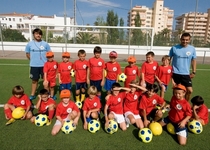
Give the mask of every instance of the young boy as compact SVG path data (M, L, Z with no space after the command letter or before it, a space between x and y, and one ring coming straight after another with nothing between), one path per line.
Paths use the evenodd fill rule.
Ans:
M101 95L102 87L104 84L105 80L104 76L105 72L105 63L103 59L101 58L100 57L100 56L102 52L102 51L101 47L97 46L94 49L94 57L90 58L89 61L88 69L87 74L87 83L96 87L98 92L98 96L101 100Z
M147 87L147 91L146 93L142 95L139 106L140 112L140 113L143 118L144 127L148 127L149 123L150 125L151 120L155 121L159 121L162 117L163 115L162 110L165 104L164 98L163 100L157 93L158 91L158 86L155 84L149 84ZM160 109L157 109L157 106L160 106Z
M192 108L193 112L192 119L196 119L197 120L203 125L204 125L208 124L209 118L208 120L209 116L208 109L206 105L205 106L204 101L202 97L200 96L196 96L192 98L191 101L193 106Z
M186 90L185 86L178 84L173 89L173 95L171 99L170 106L165 106L171 109L170 110L167 117L165 118L159 123L163 126L171 122L173 125L175 129L175 131L177 135L178 141L180 145L186 145L187 139L187 129L186 125L188 121L191 117L192 116L192 112L191 107L189 103L185 98Z
M108 125L109 120L114 119L115 119L118 124L119 124L120 128L124 131L127 129L126 126L125 119L123 115L123 99L125 98L126 94L126 92L120 92L120 90L125 90L129 92L130 90L129 88L121 87L119 83L113 83L111 91L112 91L112 93L106 96L106 103L104 108L105 124L106 128ZM108 111L109 108L109 113Z
M136 124L137 127L141 129L144 127L142 120L139 114L139 111L138 107L139 103L139 99L142 94L143 93L148 90L145 88L137 85L139 84L137 80L132 80L130 84L130 92L127 93L124 100L124 105L123 110L124 108L124 114L127 127L129 127L129 124Z
M84 102L83 109L82 107L83 111L84 126L83 124L83 126L85 130L87 130L87 126L88 124L91 120L92 119L97 119L95 120L99 119L100 110L101 106L100 100L97 96L97 88L94 86L90 86L88 90L88 95L90 96L86 98Z
M54 59L54 53L50 51L46 53L47 61L44 65L43 71L44 73L44 80L43 85L45 89L47 89L50 94L51 97L55 100L56 100L56 96L54 94L54 88L56 85L56 76L58 65L58 64Z
M13 95L4 106L4 108L5 118L9 121L5 124L7 125L12 124L15 120L16 119L12 118L12 112L15 108L20 107L24 108L25 109L25 113L21 119L30 119L32 116L32 112L30 111L31 103L30 99L29 98L25 93L24 95L24 90L22 86L18 85L16 86L12 89L12 93Z
M113 51L112 50L109 54L110 61L106 63L105 64L105 69L107 73L106 78L105 84L104 87L107 92L107 94L110 94L111 92L111 88L113 83L118 82L118 77L121 72L121 68L119 63L116 60L117 56L117 52Z
M75 126L78 125L78 121L80 117L80 111L74 102L70 100L71 94L69 90L65 89L60 92L60 96L61 102L57 105L56 109L56 113L55 115L57 120L56 121L51 132L52 135L56 135L59 132L63 125L65 121L69 120L73 120L73 122Z
M155 61L154 60L154 56L155 56L154 52L151 51L147 53L146 56L146 61L142 64L141 71L141 81L140 85L145 87L150 84L154 84L155 80L155 76L157 67L158 67L158 63Z
M125 81L124 86L125 87L129 88L130 87L129 85L132 80L136 80L136 79L138 76L138 66L134 65L136 64L136 58L133 56L129 56L127 60L129 64L129 65L125 67L124 72L127 77Z
M66 89L71 90L71 84L72 80L71 79L70 72L72 69L73 65L70 61L69 63L70 55L71 54L67 52L63 52L62 54L62 58L63 62L61 62L58 66L58 77L60 85L60 91L63 91L61 90Z
M87 74L88 62L89 61L85 60L86 54L85 50L82 49L78 51L78 55L79 59L74 62L73 68L75 72L76 91L76 101L81 101L82 103L85 99L85 95L87 87ZM80 94L81 92L81 96L80 98Z
M39 98L36 105L35 105L36 107L34 108L38 109L38 113L34 116L31 118L31 122L34 123L35 121L36 115L41 114L46 114L48 116L48 120L46 125L48 126L50 125L52 120L54 116L56 104L54 100L53 99L49 97L49 93L48 90L44 89L40 90L38 97Z
M168 85L172 77L172 66L170 66L170 57L167 55L166 55L162 57L162 65L160 66L158 66L155 77L159 84L160 90L161 88L160 95L164 100L164 92L166 92L167 88ZM172 82L174 86L173 79L172 81Z

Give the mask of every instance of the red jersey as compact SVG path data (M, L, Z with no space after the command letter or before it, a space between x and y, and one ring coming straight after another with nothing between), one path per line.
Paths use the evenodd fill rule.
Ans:
M67 118L67 117L69 114L70 113L73 111L80 112L79 108L78 108L74 102L70 101L69 100L69 104L66 106L64 106L62 102L59 103L56 108L56 117L59 116L63 119Z
M203 104L204 105L202 105L197 109L196 110L198 116L203 120L204 120L204 123L207 124L209 120L207 119L209 118L208 115L209 115L207 106Z
M154 94L152 97L148 97L148 96L147 94L143 94L141 100L140 99L139 109L144 110L146 111L146 115L147 115L154 109L155 109L158 104L161 105L165 102L163 98L161 98L158 94Z
M80 60L76 60L74 63L73 68L75 71L76 72L75 77L75 81L78 83L82 83L87 81L87 75L88 61L86 60L82 61Z
M96 108L100 109L101 108L101 104L100 99L96 96L92 99L89 98L89 97L85 99L84 104L82 109L84 110L82 111L88 111L94 109L98 109Z
M134 65L135 66L130 67L132 66L126 66L124 70L125 75L127 76L126 80L124 84L125 87L131 87L129 85L132 80L135 80L138 75L138 66Z
M55 79L56 77L57 67L58 69L58 63L57 62L53 60L52 62L47 61L44 65L43 70L43 72L47 74L47 80L50 81L51 79Z
M168 85L172 76L172 66L164 66L160 65L162 66L158 66L156 73L156 75L160 80L162 82L166 85Z
M38 112L38 113L42 113L40 114L45 113L46 113L47 109L48 109L49 105L53 104L56 105L56 103L52 98L48 98L48 100L47 101L43 101L41 100L40 106Z
M189 103L186 99L180 100L176 99L176 97L174 96L172 96L170 104L170 110L168 115L170 120L174 123L179 123L185 118L188 116L192 116L192 112L191 107Z
M9 99L7 103L15 106L16 107L21 107L25 109L28 109L26 108L31 106L31 102L29 98L26 94L24 94L19 98L18 98L14 96L13 96Z
M60 74L60 78L62 82L62 84L63 84L71 83L72 79L71 81L70 70L72 69L73 65L71 62L66 62L68 63L62 62L58 65L58 71Z
M137 91L134 93L130 93L132 92L127 93L125 98L124 105L123 110L124 108L124 113L128 111L130 111L135 115L139 114L139 110L138 106L139 102L139 97L141 96L142 92L143 91Z
M108 105L110 112L112 111L117 114L123 114L123 99L125 98L126 94L125 92L122 92L117 95L118 96L111 95L107 101L106 100L106 105Z
M142 72L144 75L144 77L145 81L151 84L154 84L155 80L156 70L158 66L158 63L155 61L154 60L151 64L146 61L142 64L141 70L141 74Z
M105 68L107 72L107 74L106 78L110 80L117 80L118 75L121 73L121 68L118 62L112 63L113 62L109 62L105 63Z
M105 63L103 59L102 58L98 58L98 59L94 57L92 58L90 58L89 61L89 65L88 65L90 69L90 80L94 80L94 81L98 80L102 80L103 76L103 70L105 67Z

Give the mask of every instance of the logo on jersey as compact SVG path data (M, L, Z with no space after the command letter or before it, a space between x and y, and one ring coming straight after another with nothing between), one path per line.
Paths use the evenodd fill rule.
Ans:
M33 76L31 73L29 76L32 80Z
M44 50L44 46L40 46L40 50Z
M93 105L94 105L95 108L97 105L96 101Z
M136 74L136 70L133 70L132 73L135 74Z
M121 98L117 98L119 99L116 101L121 102Z
M168 69L167 72L170 73L171 73L171 69Z
M185 53L187 54L185 55L190 56L191 54L191 52L189 51Z
M157 102L157 100L155 99L151 102L154 104L158 103Z
M20 104L21 102L21 105L25 105L25 100L21 100Z
M87 65L83 65L83 69L86 69Z
M135 101L138 97L135 93L134 98Z
M98 62L98 65L101 66L102 66L102 62Z
M113 71L117 71L117 68L115 67L113 67Z
M57 65L54 65L53 68L56 69L57 69Z
M155 66L153 66L153 70L156 70L157 67Z
M71 66L68 66L68 69L71 70Z
M67 113L71 113L72 112L72 108L68 108L67 111Z
M179 104L177 104L176 107L178 110L181 110L182 108L183 107Z

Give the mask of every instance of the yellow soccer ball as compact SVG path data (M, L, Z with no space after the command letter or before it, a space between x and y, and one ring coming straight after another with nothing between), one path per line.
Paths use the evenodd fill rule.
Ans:
M22 118L25 113L25 109L21 107L18 107L14 109L12 113L12 117L15 119L19 119Z
M80 110L82 107L82 102L78 101L75 102L75 103Z
M112 134L116 132L117 132L118 128L118 123L117 122L113 120L109 120L109 126L107 127L105 127L105 131L110 134Z
M67 120L67 122L66 120L61 129L65 134L67 134L72 133L76 128L75 124L74 126L72 119L71 121Z
M125 81L127 77L124 73L121 73L118 77L118 81L121 82L125 82Z
M157 136L155 135L161 135L163 130L162 129L162 125L161 127L160 123L156 122L151 122L153 123L150 123L149 127L153 134L153 135Z
M92 119L88 124L88 128L89 132L94 133L95 133L100 130L100 122L94 119Z
M139 134L139 138L143 141L141 142L148 143L152 141L152 139L153 135L151 130L148 128L144 128L140 130L138 136Z
M71 77L75 77L75 73L74 69L71 69L70 73Z
M176 134L175 131L175 130L174 126L170 123L168 123L167 126L167 131L171 134Z
M39 127L44 126L47 122L47 118L48 120L47 115L43 114L40 114L36 116L35 121L35 125Z
M196 134L200 134L203 130L202 124L198 121L196 120L192 120L188 122L188 128L192 133Z

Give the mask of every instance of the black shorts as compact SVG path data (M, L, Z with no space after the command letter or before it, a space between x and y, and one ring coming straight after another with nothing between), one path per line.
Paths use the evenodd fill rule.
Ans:
M96 87L98 92L101 92L102 90L101 81L103 80L90 80L90 86L95 86Z
M41 76L42 79L44 74L43 71L43 67L31 67L30 70L30 78L33 80L39 80L40 76Z
M192 81L189 75L182 75L173 73L172 77L175 83L177 84L181 84L185 86L186 87L192 87Z

